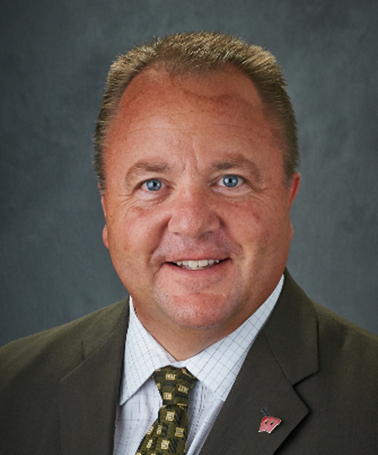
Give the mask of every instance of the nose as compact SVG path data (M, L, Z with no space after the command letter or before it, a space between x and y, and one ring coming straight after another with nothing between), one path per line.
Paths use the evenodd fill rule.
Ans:
M215 201L212 201L211 195L207 194L206 190L202 191L195 189L189 189L184 192L180 192L175 198L173 205L172 203L170 218L168 224L168 230L173 233L182 235L192 239L197 239L206 233L213 232L219 229L221 223L218 214L216 210Z

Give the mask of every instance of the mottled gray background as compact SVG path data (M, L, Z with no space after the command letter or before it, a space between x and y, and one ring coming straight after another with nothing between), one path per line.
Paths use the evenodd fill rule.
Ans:
M126 293L114 272L101 238L103 220L94 176L91 168L92 134L108 67L118 54L154 36L177 31L217 30L238 35L273 52L282 64L297 115L302 156L302 187L293 212L295 233L289 267L293 275L310 296L341 315L378 334L378 262L378 219L377 144L378 0L321 1L287 0L53 0L2 0L0 10L1 189L0 286L0 343L66 322L124 297Z

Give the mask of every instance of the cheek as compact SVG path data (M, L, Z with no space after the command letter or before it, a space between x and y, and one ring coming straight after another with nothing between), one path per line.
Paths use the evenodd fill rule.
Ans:
M156 215L155 210L148 210L135 207L130 207L111 219L110 226L108 229L108 235L111 243L118 248L122 245L122 252L126 255L134 254L134 260L139 257L150 254L156 247L160 235L162 223Z
M287 236L289 241L289 233L290 221L286 213L283 213L281 206L271 206L265 202L253 201L253 202L242 204L235 204L229 208L228 225L229 231L235 241L239 243L244 250L247 249L249 253L257 254L260 252L266 254L268 250L274 250L281 247L283 241Z
M228 224L229 228L236 240L241 242L246 241L249 243L257 243L263 241L268 240L270 236L270 231L271 223L267 212L264 208L264 205L253 202L251 203L236 203L229 207L228 214Z

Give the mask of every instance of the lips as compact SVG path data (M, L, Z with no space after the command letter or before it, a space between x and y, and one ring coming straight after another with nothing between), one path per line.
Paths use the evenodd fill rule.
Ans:
M210 268L217 264L218 264L223 261L222 260L210 259L203 259L199 260L186 260L174 262L171 263L181 268L189 270L202 270Z

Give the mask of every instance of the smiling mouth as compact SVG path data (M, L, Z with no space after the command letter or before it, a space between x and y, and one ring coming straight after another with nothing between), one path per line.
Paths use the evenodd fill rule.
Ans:
M210 268L224 261L222 260L205 259L203 260L192 260L184 261L172 262L170 263L178 267L189 270L202 270Z

